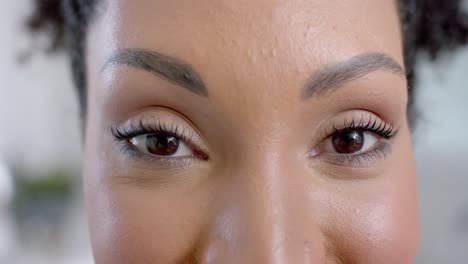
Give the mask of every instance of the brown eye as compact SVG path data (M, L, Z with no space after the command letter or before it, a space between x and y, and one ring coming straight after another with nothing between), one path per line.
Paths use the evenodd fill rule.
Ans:
M135 137L129 140L129 143L142 152L147 154L156 156L175 157L183 157L194 156L194 152L185 142L178 138L178 137L163 133L158 133L154 134L148 134Z
M346 131L340 132L332 136L332 144L334 149L337 153L344 154L349 154L361 151L364 145L364 131L353 131L349 130L351 131Z
M343 155L361 153L369 151L378 144L379 140L379 136L374 133L367 131L353 130L348 130L338 131L331 135L320 144L315 147L309 154L312 157L317 156L323 153L339 154Z
M177 152L179 145L179 139L178 139L173 136L161 134L154 134L152 135L147 135L146 142L146 147L148 151L152 154L163 156L169 156L174 154Z

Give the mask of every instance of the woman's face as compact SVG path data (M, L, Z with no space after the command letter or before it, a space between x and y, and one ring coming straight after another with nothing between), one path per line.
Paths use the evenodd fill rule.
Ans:
M83 175L94 253L98 263L411 263L417 247L418 224L414 163L406 114L407 90L404 74L399 19L395 2L386 0L319 1L305 0L237 0L198 1L108 0L99 4L87 38L88 101Z

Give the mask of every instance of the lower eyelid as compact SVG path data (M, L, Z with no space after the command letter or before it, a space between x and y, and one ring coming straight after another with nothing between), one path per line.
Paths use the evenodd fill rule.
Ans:
M372 150L365 152L357 154L325 154L326 157L323 157L323 162L332 164L340 166L357 167L368 167L373 165L377 161L385 159L391 152L391 146L389 142L381 142Z
M194 165L198 161L196 157L186 157L182 158L176 157L167 157L161 156L161 157L145 154L131 146L126 142L119 142L119 150L126 156L130 159L132 164L134 163L139 168L146 167L157 168L160 170L169 170L188 167Z

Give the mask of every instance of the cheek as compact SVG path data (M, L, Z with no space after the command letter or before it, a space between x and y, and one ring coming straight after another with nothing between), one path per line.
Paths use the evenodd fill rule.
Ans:
M351 226L346 230L342 230L343 234L348 234L347 242L350 247L354 247L351 253L356 261L356 263L397 263L408 264L412 263L416 250L418 237L417 217L413 210L405 210L406 205L400 204L389 204L371 205L364 205L356 208L350 215L349 221Z
M395 263L408 264L412 263L416 253L419 239L419 230L417 204L414 190L407 190L409 191L401 190L397 191L387 190L379 195L365 201L359 201L351 199L342 202L343 206L334 209L332 218L328 220L330 224L325 228L326 232L333 242L335 253L342 258L344 263L371 263L390 264Z
M92 165L86 163L85 172L86 186L85 191L87 202L88 216L94 254L97 263L183 263L192 257L199 231L203 221L204 209L200 206L193 206L207 204L205 196L197 193L171 191L156 188L135 186L113 180L119 177L121 172L117 170L110 164L104 164L100 161ZM89 160L84 163L94 162ZM140 172L135 171L135 176Z

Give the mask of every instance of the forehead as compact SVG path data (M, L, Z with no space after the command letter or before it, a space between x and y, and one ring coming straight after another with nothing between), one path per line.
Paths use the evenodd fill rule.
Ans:
M237 108L238 104L252 97L252 107L259 104L277 105L281 102L289 102L296 99L300 93L300 88L311 74L329 65L341 62L361 53L373 52L386 54L403 65L400 25L396 2L387 0L337 0L333 1L313 0L179 0L167 1L145 0L103 0L98 7L97 14L88 36L88 71L90 94L95 92L99 94L105 89L94 89L101 86L99 73L107 60L115 50L125 48L143 48L176 57L192 65L201 76L211 94L212 102L229 111ZM143 88L143 80L130 72L124 72L118 79L134 76ZM132 85L137 86L136 79Z
M99 39L107 44L102 54L108 54L117 47L150 47L159 51L180 56L194 63L201 59L208 64L213 59L221 59L234 65L238 62L259 61L263 58L277 57L289 61L294 61L299 68L304 69L304 63L314 66L347 57L351 54L372 50L389 54L401 62L401 42L399 21L395 2L387 0L337 0L333 1L311 0L190 0L159 1L151 0L118 0L114 1L104 0L101 4L95 28L104 27L93 31L99 33ZM309 59L306 63L303 58Z

